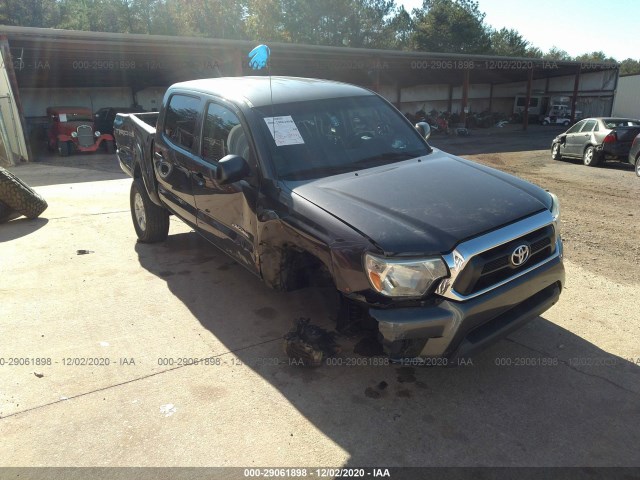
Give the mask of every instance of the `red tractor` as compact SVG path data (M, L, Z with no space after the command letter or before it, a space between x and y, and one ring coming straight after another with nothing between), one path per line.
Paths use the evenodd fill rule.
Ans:
M103 134L95 130L93 115L91 109L83 107L47 107L47 115L49 120L48 139L48 146L50 151L57 151L60 156L67 156L76 151L83 152L94 152L101 148L108 153L114 153L114 137L109 134Z

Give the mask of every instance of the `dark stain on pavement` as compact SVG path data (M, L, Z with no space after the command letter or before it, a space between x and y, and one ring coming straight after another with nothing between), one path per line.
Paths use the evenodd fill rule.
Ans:
M269 320L271 320L277 317L278 313L274 308L266 306L255 310L254 309L254 313L262 318Z

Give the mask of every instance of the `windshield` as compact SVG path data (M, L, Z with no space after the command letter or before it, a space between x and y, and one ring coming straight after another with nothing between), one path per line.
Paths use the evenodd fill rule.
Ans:
M262 107L255 110L262 116L264 132L269 141L272 158L279 177L288 180L317 178L391 163L425 155L431 152L430 147L415 129L408 125L403 117L385 102L376 96L362 96L345 98L327 99Z
M92 121L93 119L91 114L69 113L60 113L58 116L61 123L69 122Z
M607 128L611 128L631 126L640 126L640 122L636 120L630 119L622 119L611 118L607 119L602 119Z

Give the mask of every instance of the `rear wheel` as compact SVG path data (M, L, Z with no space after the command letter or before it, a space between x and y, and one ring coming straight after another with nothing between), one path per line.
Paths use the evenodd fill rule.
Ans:
M583 156L583 161L584 165L592 167L598 166L601 162L601 158L599 154L595 150L593 146L588 146L585 150Z
M543 126L549 125L549 121L547 121L546 119L542 121L542 125L545 125Z
M569 126L570 123L569 120L567 120L563 122L562 125L565 126Z
M169 212L165 209L156 205L150 200L143 182L141 178L135 178L132 184L130 194L130 200L131 212L135 230L140 242L147 243L154 243L163 241L168 237L169 223Z
M635 167L635 172L638 177L640 177L640 154L637 158L636 156Z
M556 160L560 160L562 159L562 155L560 153L560 144L558 143L554 143L552 147L552 153L551 151L552 157L552 159Z

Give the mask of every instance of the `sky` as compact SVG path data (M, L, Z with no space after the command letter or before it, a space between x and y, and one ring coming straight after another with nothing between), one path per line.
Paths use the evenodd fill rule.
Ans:
M485 13L485 23L497 29L504 27L517 30L530 43L546 52L553 46L566 51L572 56L602 50L606 55L621 61L627 58L640 59L640 41L637 34L640 15L640 0L616 0L612 2L597 0L478 0L480 11ZM406 11L422 7L422 0L396 0L396 4L405 6Z

